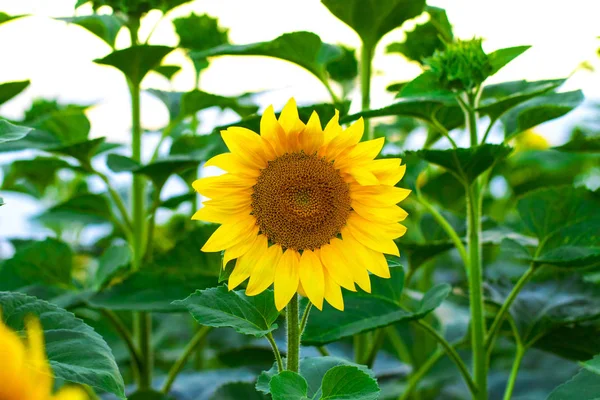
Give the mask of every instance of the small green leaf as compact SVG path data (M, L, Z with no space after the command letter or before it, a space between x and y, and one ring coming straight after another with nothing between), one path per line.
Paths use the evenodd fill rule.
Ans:
M377 384L376 380L357 367L351 366L337 366L328 371L323 378L322 387L322 400L342 400L346 399L359 400L378 400L380 390Z
M8 82L0 84L0 105L6 102L16 96L24 90L29 86L30 82L28 79L24 81L20 81Z
M372 290L371 294L360 291L347 293L344 294L345 311L338 311L327 305L324 306L323 311L312 310L308 323L302 339L305 345L322 345L361 333L402 321L409 321L422 318L440 305L449 294L451 289L449 285L445 284L438 285L429 290L423 297L419 306L416 311L408 311L400 306L397 289L393 289L393 285L403 279L403 268L392 268L392 280L388 282L381 278L373 278Z
M87 30L108 44L111 48L115 48L115 40L120 30L124 25L122 20L113 14L93 14L89 15L61 18L57 19L68 23L72 23L80 26Z
M401 26L404 22L417 16L423 12L425 5L425 0L322 0L322 2L329 10L334 15L353 29L361 38L363 42L374 48L378 41L387 33Z
M183 135L174 140L171 146L170 154L174 156L186 155L196 160L206 161L216 155L228 151L219 133L215 132L208 135Z
M492 71L490 75L493 75L510 62L516 58L530 48L532 46L517 46L508 48L500 49L488 54L489 61L492 67Z
M81 168L71 165L66 161L58 158L50 157L37 157L33 159L16 160L3 168L4 176L2 187L4 190L8 190L26 193L38 198L43 196L47 188L56 182L57 172L63 169L72 169L80 172Z
M444 88L440 82L438 77L431 71L426 71L413 80L404 85L402 89L396 97L401 98L417 98L422 101L424 100L428 100L449 105L456 105L456 94L452 91Z
M48 132L58 139L60 146L67 146L87 141L91 126L90 122L85 113L86 107L69 105L63 107L44 114L33 120L31 126L40 130Z
M71 224L75 221L84 224L98 224L112 221L112 215L108 199L100 195L94 194L82 194L71 198L64 202L49 208L37 216L36 219L46 224Z
M217 106L223 109L227 108L232 110L242 117L245 117L255 113L258 109L258 106L251 104L242 104L237 97L227 97L216 95L198 90L192 90L194 91L184 93L181 98L181 108L180 115L193 115L202 110Z
M5 120L0 119L0 145L7 142L16 141L22 139L29 134L32 130L31 128L14 125Z
M175 400L174 398L168 395L152 390L141 390L137 391L128 397L128 400Z
M272 57L288 61L296 64L304 68L313 74L322 81L326 81L326 65L342 56L341 50L336 46L328 44L322 42L318 35L310 32L294 32L284 34L271 41L265 42L260 42L243 45L224 45L208 50L190 53L191 59L204 59L208 57L228 55L263 56Z
M344 46L340 46L342 53L341 57L327 64L326 68L330 78L343 84L347 82L352 82L358 75L358 62L356 58L355 50Z
M139 85L149 71L157 67L165 56L174 49L166 46L146 45L139 45L120 50L115 51L103 58L95 60L95 63L113 66L118 69L135 85Z
M197 196L196 192L192 191L192 192L185 193L181 195L174 196L167 199L160 203L160 207L161 207L173 210L177 209L180 205L186 202L191 201Z
M418 157L429 162L440 166L446 169L465 184L470 184L480 175L490 168L496 163L507 157L512 150L510 147L502 145L485 144L476 147L440 150L421 150L413 153Z
M173 22L176 32L180 39L179 46L187 49L196 50L205 50L224 45L229 43L228 30L220 27L216 18L213 18L205 14L201 15L191 13L190 15L174 19Z
M84 384L112 393L125 400L123 380L113 356L111 350L102 337L82 321L70 313L44 301L18 293L10 292L0 292L0 317L9 328L20 332L24 330L25 318L32 316L39 318L44 334L46 353L55 377L68 382Z
M84 140L80 142L72 143L65 146L61 146L49 148L46 149L47 151L70 156L81 162L83 166L87 166L93 156L99 153L101 147L106 138L102 137L97 139Z
M304 378L295 372L289 371L284 371L272 377L269 384L271 393L273 400L308 400L307 395L308 384Z
M98 289L107 284L109 279L119 270L129 265L132 257L130 246L122 242L113 244L108 248L104 252L98 260L98 267L94 279L94 286Z
M422 24L416 26L414 30L406 32L406 38L404 42L400 43L393 43L388 46L386 50L387 53L401 53L410 60L422 63L424 59L431 56L437 50L442 50L446 44L453 40L453 36L452 27L449 21L445 10L440 8L430 6L426 6L425 10L429 15L429 20Z
M198 166L201 161L185 156L171 156L157 160L149 164L142 166L134 160L125 156L114 154L110 154L107 158L107 166L114 172L130 172L134 174L139 174L147 176L155 184L157 188L162 188L166 181L171 175L187 171Z
M127 172L131 172L135 171L142 166L136 161L129 157L118 154L112 153L107 156L106 162L108 167L111 171L116 173Z
M582 103L584 99L581 89L576 91L556 93L551 93L533 98L513 108L501 117L504 128L505 139L508 139L528 129L543 123L563 116L571 111Z
M220 287L197 291L184 300L173 302L179 306L185 306L200 324L216 327L232 327L239 333L261 337L276 329L275 321L279 315L274 303L273 292L269 290L255 296L247 296L241 291L229 291L225 285Z
M3 12L0 12L0 24L1 24L27 16L28 15L21 15L11 16Z
M181 71L182 67L181 67L177 65L159 65L153 69L153 71L163 76L168 80L171 80L175 74Z
M553 148L557 150L565 152L582 153L600 153L600 134L586 131L576 127L569 141L563 145Z
M2 206L6 204L3 199L3 198L0 197L0 206Z
M232 382L234 383L229 383L222 386L216 391L210 399L211 400L267 400L267 397L260 393L256 390L253 383L239 382Z

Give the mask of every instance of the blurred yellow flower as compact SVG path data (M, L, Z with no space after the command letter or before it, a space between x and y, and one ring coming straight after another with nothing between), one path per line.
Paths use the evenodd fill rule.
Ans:
M52 395L53 378L51 369L45 353L43 333L38 319L29 318L26 323L27 329L27 340L23 340L0 320L0 400L87 400L88 398L84 391L75 387L67 387Z
M532 129L530 129L523 132L515 137L514 142L515 152L533 150L547 150L550 146L548 142L544 137L537 133Z
M364 126L362 118L344 130L340 125L338 112L323 130L318 115L314 111L306 125L300 120L295 101L291 98L277 119L272 106L265 111L260 122L260 135L242 127L233 127L221 133L230 152L218 155L207 162L206 166L216 166L227 172L223 175L199 179L192 184L199 193L210 198L192 218L221 224L201 250L208 252L224 251L223 265L234 259L238 259L229 280L230 291L249 278L246 293L251 296L259 294L274 284L276 308L283 309L297 292L308 297L320 310L324 300L341 311L344 307L341 287L355 292L355 284L369 293L371 289L369 272L387 279L390 275L384 254L400 255L394 240L403 235L407 229L397 222L406 219L407 213L395 204L406 198L411 191L395 186L404 175L405 167L398 158L375 160L384 144L384 138L361 142Z

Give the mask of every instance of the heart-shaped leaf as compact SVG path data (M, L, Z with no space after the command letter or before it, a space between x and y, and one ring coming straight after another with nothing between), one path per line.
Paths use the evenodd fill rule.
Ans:
M94 330L72 314L49 303L23 294L12 292L0 292L0 308L2 312L0 316L6 325L12 329L18 331L24 330L24 322L26 318L32 316L39 318L44 334L46 353L55 377L70 382L85 384L114 394L125 400L123 380L113 356L111 350L102 337L98 334Z
M139 85L148 72L158 66L164 57L174 49L166 46L148 45L139 45L120 50L115 51L103 58L95 60L95 63L112 66L118 69L135 85Z
M277 328L275 321L279 315L274 303L273 292L268 290L256 296L247 296L241 291L229 291L225 285L220 287L197 291L184 300L174 302L175 305L186 307L197 321L201 324L216 327L232 327L239 333L261 337L271 332Z

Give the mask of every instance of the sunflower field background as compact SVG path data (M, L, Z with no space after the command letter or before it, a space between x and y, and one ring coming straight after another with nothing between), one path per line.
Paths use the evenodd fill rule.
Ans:
M0 33L6 69L18 57L49 67L44 80L61 79L65 70L71 84L97 90L100 104L106 86L125 90L97 119L98 105L28 92L37 78L10 79L0 70L0 400L90 399L173 400L362 400L507 399L590 400L600 398L600 106L584 96L580 75L596 77L595 37L571 47L590 45L589 53L561 77L536 76L538 65L527 42L493 49L484 38L467 36L443 8L420 0L327 0L306 2L357 41L356 49L309 31L288 31L277 16L303 7L300 1L229 3L251 25L255 13L272 21L282 32L266 41L232 40L227 22L193 8L212 0L55 0L75 7L65 15L10 14L0 9ZM44 56L8 45L17 27L29 20L38 21L30 41L43 41L46 23L67 25L64 41L49 42ZM264 58L273 61L272 87L245 93L238 82L252 80ZM408 68L406 80L384 74L378 67L382 53ZM110 134L113 116L132 121L123 137ZM297 92L280 88L309 76L313 85ZM86 65L70 63L65 54L90 55ZM16 217L33 204L36 212L24 223ZM80 74L88 64L103 74L101 78ZM173 42L155 41L160 30L172 32ZM523 72L516 80L498 79L515 64L512 74ZM533 29L539 14L526 7ZM181 76L191 77L192 86L181 87ZM589 14L591 2L577 1L566 8L586 5ZM99 44L100 54L82 43Z

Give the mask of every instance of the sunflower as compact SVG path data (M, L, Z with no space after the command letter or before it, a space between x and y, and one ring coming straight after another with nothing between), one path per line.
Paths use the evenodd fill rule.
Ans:
M50 366L46 357L42 330L38 320L31 318L26 321L27 331L27 340L23 341L15 332L10 329L0 320L0 358L2 365L0 369L0 399L5 400L83 400L88 399L87 395L77 387L64 387L56 394L52 395L53 378Z
M405 167L398 158L374 160L384 145L384 138L361 142L365 123L360 119L345 129L340 126L338 111L323 130L317 113L313 112L306 125L300 120L295 101L291 98L277 119L272 106L265 111L260 122L260 135L242 127L232 127L220 133L230 152L218 155L206 162L205 166L215 166L225 171L223 175L198 179L193 184L194 189L208 199L192 219L221 224L201 249L206 252L224 251L223 266L235 258L236 262L228 281L230 291L249 278L246 290L247 295L258 295L273 284L277 309L282 310L296 293L306 296L320 310L324 300L341 311L344 307L341 288L356 292L356 286L369 293L371 289L369 273L388 279L390 274L384 254L399 255L394 239L403 235L407 229L400 223L408 214L396 204L408 196L411 191L395 186L404 175Z

